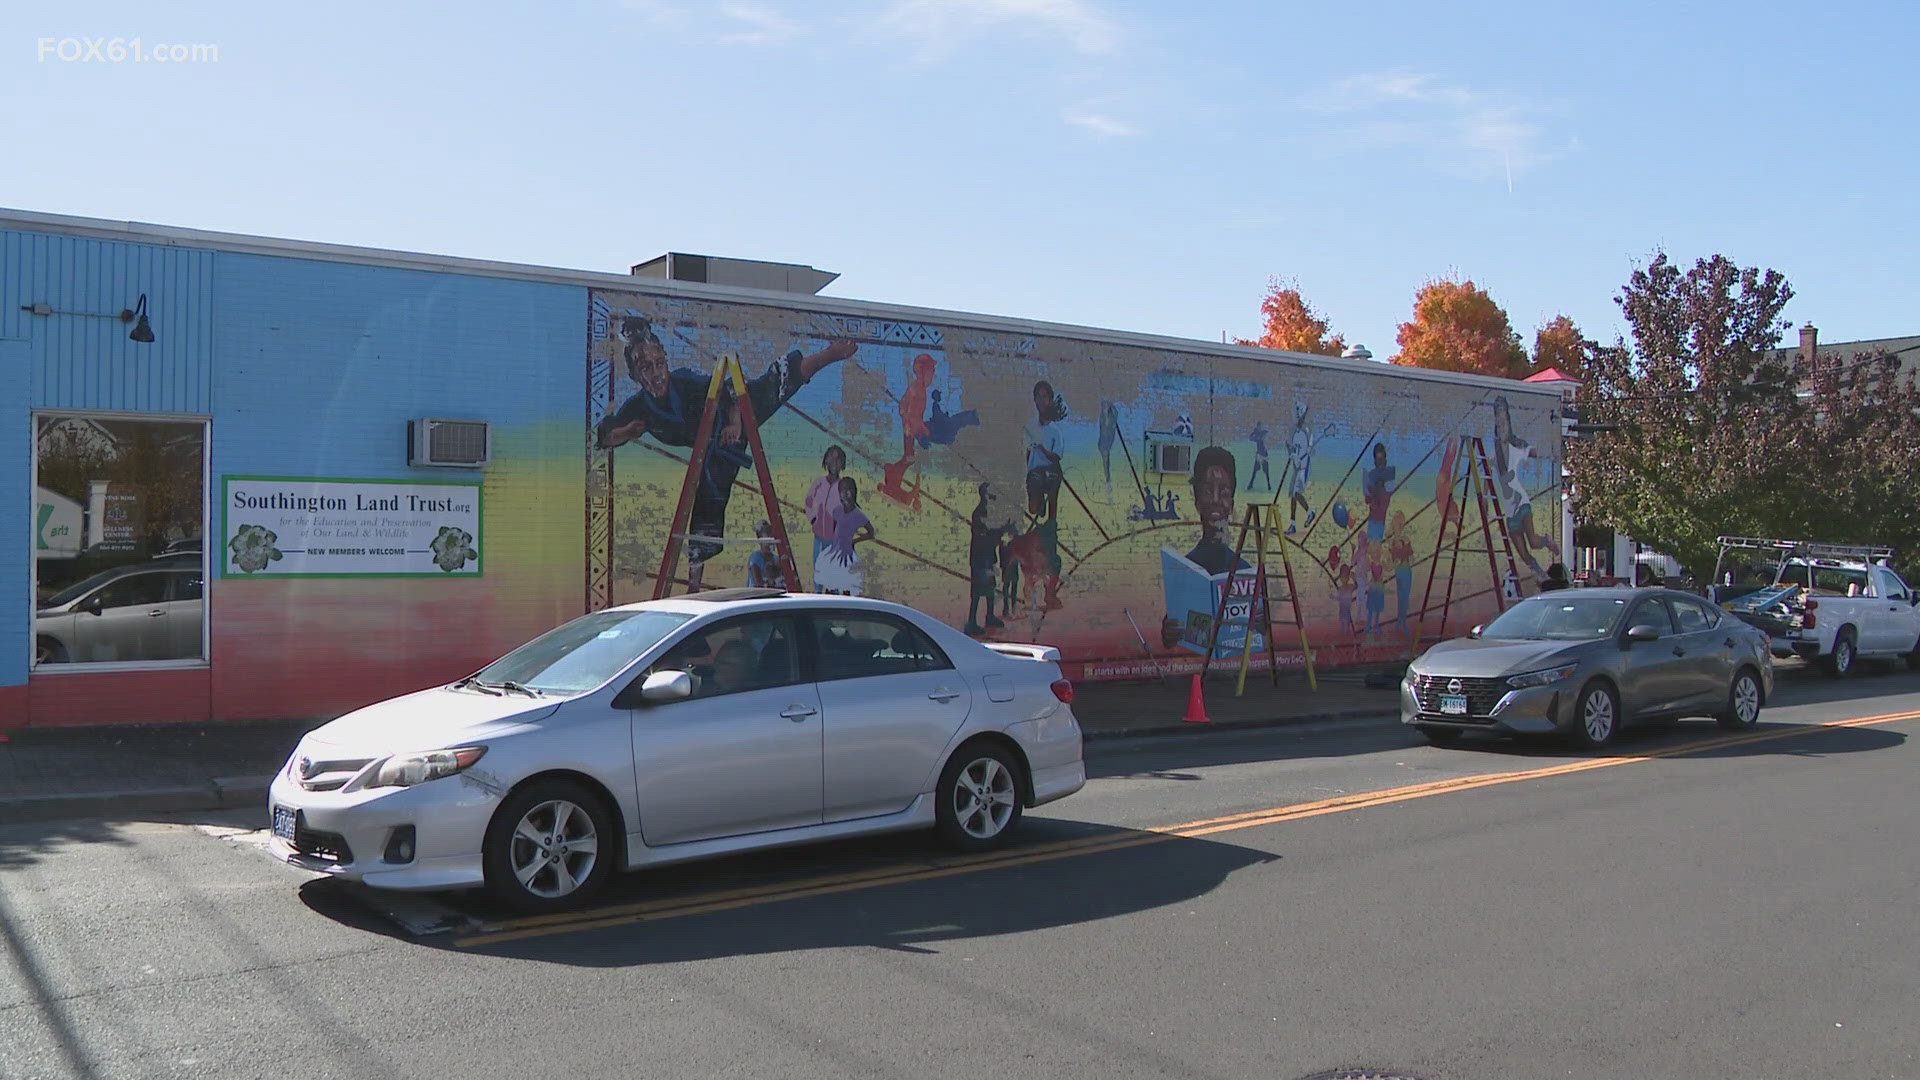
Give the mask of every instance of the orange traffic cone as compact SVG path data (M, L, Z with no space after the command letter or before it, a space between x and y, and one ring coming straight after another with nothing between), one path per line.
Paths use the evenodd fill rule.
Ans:
M1196 672L1192 678L1188 708L1183 722L1204 724L1210 722L1205 709L1201 676Z

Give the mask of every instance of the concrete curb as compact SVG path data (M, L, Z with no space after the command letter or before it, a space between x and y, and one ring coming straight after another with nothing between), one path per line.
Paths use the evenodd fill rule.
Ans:
M159 788L0 798L0 824L70 818L106 818L123 820L147 814L255 808L263 811L272 774L258 777L218 778L202 784Z

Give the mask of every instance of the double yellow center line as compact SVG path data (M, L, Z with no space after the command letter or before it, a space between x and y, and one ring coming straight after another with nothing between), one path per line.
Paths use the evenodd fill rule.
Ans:
M578 912L504 920L453 940L458 947L479 947L536 937L731 910L756 905L853 891L1114 851L1181 838L1191 838L1391 804L1437 795L1619 766L1841 728L1857 728L1920 718L1920 710L1762 729L1681 744L1637 754L1581 760L1537 768L1472 776L1300 803L1156 828L1122 830L1115 833L1051 842L980 855L899 863L858 871L679 897L607 906Z

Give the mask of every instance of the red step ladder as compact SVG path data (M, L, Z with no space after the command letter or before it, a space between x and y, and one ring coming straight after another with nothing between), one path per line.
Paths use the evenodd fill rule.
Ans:
M660 599L670 595L687 537L685 531L690 519L693 497L710 450L714 426L728 382L732 382L732 406L738 409L742 428L752 455L760 492L776 544L778 566L788 592L799 592L801 587L790 544L738 356L730 353L721 356L712 374L702 414L691 449L690 458L654 585L653 599Z

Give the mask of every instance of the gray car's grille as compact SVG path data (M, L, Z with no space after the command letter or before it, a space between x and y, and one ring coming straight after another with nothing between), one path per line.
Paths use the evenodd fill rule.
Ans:
M297 822L291 845L296 852L312 857L331 861L344 866L353 862L353 855L347 841L340 833L306 828L303 815Z
M1509 689L1502 678L1470 678L1423 674L1415 677L1414 690L1422 714L1441 715L1440 697L1445 694L1460 693L1468 698L1469 717L1451 717L1451 719L1487 718L1491 713L1493 708ZM1451 689L1454 682L1459 684L1459 690Z

